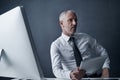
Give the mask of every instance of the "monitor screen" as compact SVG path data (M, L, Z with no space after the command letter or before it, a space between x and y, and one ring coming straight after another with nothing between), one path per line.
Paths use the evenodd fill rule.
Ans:
M11 77L19 78L30 79L36 79L38 80L42 74L42 73L39 72L34 53L29 36L25 23L25 22L22 11L20 6L17 6L17 7L1 15L0 16L0 51L1 49L0 58L0 76ZM40 71L42 72L41 69Z

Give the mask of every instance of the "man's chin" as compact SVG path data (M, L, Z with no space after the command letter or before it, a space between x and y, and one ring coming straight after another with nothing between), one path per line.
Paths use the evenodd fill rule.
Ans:
M75 32L73 32L72 31L71 36L73 36Z

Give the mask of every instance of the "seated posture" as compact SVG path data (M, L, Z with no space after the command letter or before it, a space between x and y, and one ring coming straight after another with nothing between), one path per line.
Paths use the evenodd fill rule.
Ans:
M83 33L74 33L76 32L77 24L77 16L75 12L71 10L67 10L67 11L62 12L59 17L60 24L62 31L61 36L58 38L53 42L52 41L50 52L51 56L52 68L54 75L58 78L62 78L78 80L84 77L100 77L105 78L109 77L109 67L110 61L108 55L106 51L102 46L98 44L96 40L87 34ZM100 56L107 56L107 57L104 63L102 69L93 74L89 75L88 75L85 70L79 68L81 60L88 60L92 58L93 58Z

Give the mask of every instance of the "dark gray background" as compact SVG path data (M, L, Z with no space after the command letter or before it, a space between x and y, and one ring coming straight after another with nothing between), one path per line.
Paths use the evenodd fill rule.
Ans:
M38 57L39 57L39 61L45 77L54 77L52 73L50 55L50 48L51 42L61 35L61 30L59 25L58 18L59 14L62 10L71 9L77 12L78 18L78 32L82 32L90 34L92 37L96 38L98 42L106 48L110 57L111 63L110 73L111 77L120 77L120 37L120 0L0 0L0 14L1 14L19 5L23 5L25 9L30 27L37 51Z

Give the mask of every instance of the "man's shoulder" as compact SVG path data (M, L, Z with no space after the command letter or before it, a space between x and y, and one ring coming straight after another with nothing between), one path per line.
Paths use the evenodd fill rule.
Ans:
M53 41L51 45L56 45L56 46L60 44L61 40L61 36L59 37L55 40Z
M86 33L75 33L74 36L81 37L88 37L90 36Z
M95 39L93 37L86 33L76 33L74 34L75 38L79 40L79 39L82 40L90 40Z

